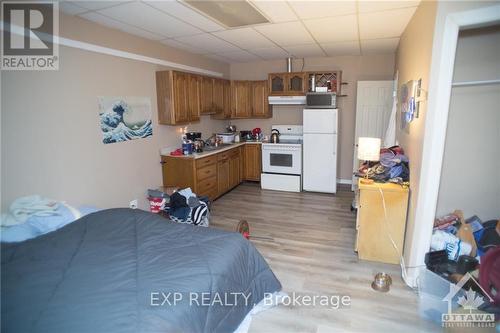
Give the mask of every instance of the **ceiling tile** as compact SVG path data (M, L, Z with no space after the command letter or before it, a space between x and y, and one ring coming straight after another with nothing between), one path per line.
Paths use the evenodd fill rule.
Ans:
M131 2L132 1L120 1L106 0L102 0L100 1L67 1L69 2L77 5L83 8L85 8L89 10L97 10L111 7Z
M166 37L161 35L146 31L142 29L129 25L123 23L95 12L89 12L78 16L88 20L113 28L135 35L149 39L156 40L160 40Z
M368 54L382 54L395 53L399 42L399 38L389 38L387 39L361 40L361 50L363 55Z
M352 14L356 13L356 1L290 1L289 4L295 11L296 14L302 19L318 18L338 16ZM330 27L331 29L336 27Z
M166 39L161 41L162 44L186 51L197 54L205 54L209 53L209 52L203 49L195 47L192 46L178 41L173 39Z
M240 51L240 48L237 47L208 33L204 33L206 34L202 34L191 36L182 37L174 38L183 43L190 45L194 47L203 49L210 53L218 53L236 51Z
M246 51L242 50L238 51L236 51L220 53L216 54L228 59L232 62L248 62L253 61L260 60L260 58Z
M71 2L64 1L59 3L59 9L67 14L71 15L75 15L83 13L88 11L88 9L81 7Z
M388 10L401 8L412 7L416 7L420 4L420 0L408 0L404 1L358 1L358 9L360 13Z
M239 29L228 30L219 32L214 32L213 34L223 39L244 49L261 48L275 46L275 44L258 32L251 28L243 28Z
M360 39L369 39L400 37L415 11L416 7L411 8L408 8L384 11L380 12L367 13L359 14Z
M277 59L287 57L288 53L281 48L276 46L273 47L253 49L251 49L249 51L264 59L269 60Z
M280 1L258 0L254 0L250 2L274 23L279 22L297 21L297 17L294 13L292 9L289 7L285 1Z
M208 18L194 10L177 1L144 1L148 4L156 8L165 12L170 15L195 26L203 30L208 32L224 30L225 28Z
M297 57L316 57L325 56L325 55L322 49L316 44L305 44L307 45L303 45L287 46L283 48L288 51L292 56Z
M262 34L281 46L290 45L296 45L314 43L314 41L308 31L304 27L301 22L289 22L287 23L281 23L268 25L256 26L255 29L262 33Z
M174 37L190 35L201 33L202 31L188 24L169 16L162 12L143 3L134 2L106 9L100 10L98 12L127 24L132 24L149 31L169 37Z
M359 43L356 39L355 41L340 42L332 43L322 43L321 46L324 49L328 56L355 56L360 55L360 48Z
M226 63L230 63L232 62L228 59L216 54L205 54L202 56L206 57L222 62Z
M319 43L334 42L355 40L358 39L358 32L357 15L347 15L333 18L323 18L319 19L305 20L304 23L313 36Z

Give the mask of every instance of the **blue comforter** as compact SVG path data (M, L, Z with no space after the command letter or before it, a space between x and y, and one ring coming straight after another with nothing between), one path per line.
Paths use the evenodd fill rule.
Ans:
M139 210L113 209L90 214L59 230L22 243L2 244L1 263L1 332L233 332L254 304L262 300L265 294L281 290L281 285L254 246L240 235L219 230L172 223L160 216Z

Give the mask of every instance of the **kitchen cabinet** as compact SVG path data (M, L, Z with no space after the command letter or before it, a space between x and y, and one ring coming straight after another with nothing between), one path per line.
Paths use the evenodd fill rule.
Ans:
M241 156L244 146L240 146L204 157L200 158L188 157L182 156L178 157L172 156L161 156L163 179L163 185L167 187L173 186L182 188L191 187L196 194L206 196L213 200L219 197L240 184L242 180L241 176L242 172Z
M230 172L229 165L229 161L228 159L224 159L219 161L218 160L217 170L217 174L218 194L219 196L228 191L230 187L229 172Z
M199 100L199 90L197 89L198 83L195 77L190 74L176 71L160 71L156 73L158 117L160 124L171 125L185 124L199 119L199 105L195 102Z
M250 85L251 87L251 118L268 118L272 117L272 113L269 105L268 98L268 84L266 80L262 81L251 81Z
M358 186L359 189L358 210L356 225L357 234L355 248L360 259L387 263L398 264L402 253L407 213L409 189L403 187L397 184L387 183L383 183L363 184L359 181ZM397 245L397 250L393 247L392 240Z
M244 147L244 174L243 179L250 181L260 181L261 174L262 170L262 164L261 159L262 161L261 144L246 144Z
M187 97L188 95L187 103L189 111L189 122L199 121L200 117L201 108L200 99L200 86L201 78L196 75L188 75L187 84Z
M307 73L303 72L297 72L295 73L287 73L286 76L286 93L290 95L305 95L307 91Z
M269 87L269 94L272 95L284 95L285 93L286 73L273 73L268 75Z
M215 113L219 113L223 112L224 104L224 82L227 80L219 79L213 79L213 101L212 112Z
M272 73L268 75L269 91L270 95L288 96L295 95L303 95L307 92L308 86L308 77L306 72L294 72L290 73Z
M250 102L251 96L251 87L249 81L232 81L231 84L231 118L251 118L251 106Z
M201 107L200 114L211 114L215 113L214 104L214 79L209 77L201 76L201 90L200 95Z
M241 161L240 149L236 148L231 154L229 158L229 188L233 188L240 184L242 179L241 178L240 159Z
M212 115L213 120L214 119L230 119L231 117L231 84L229 80L222 80L222 88L223 96L222 109Z

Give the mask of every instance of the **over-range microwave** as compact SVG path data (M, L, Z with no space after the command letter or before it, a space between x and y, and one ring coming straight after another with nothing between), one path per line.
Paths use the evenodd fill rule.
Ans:
M336 93L328 92L310 92L306 94L306 104L308 108L336 108Z

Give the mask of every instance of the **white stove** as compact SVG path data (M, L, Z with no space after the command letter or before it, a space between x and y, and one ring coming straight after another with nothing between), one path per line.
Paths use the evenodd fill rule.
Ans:
M297 192L302 190L302 125L273 125L272 128L278 130L280 134L280 138L279 143L262 143L262 162L263 172L261 176L261 188L266 189Z

